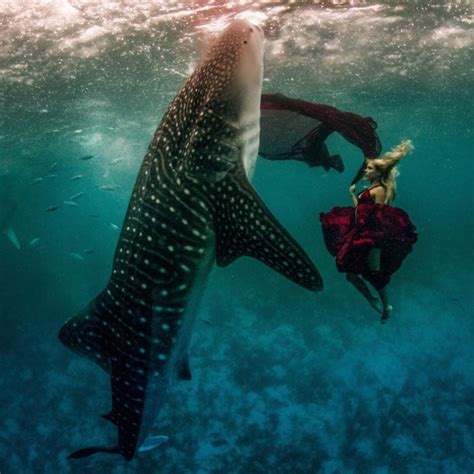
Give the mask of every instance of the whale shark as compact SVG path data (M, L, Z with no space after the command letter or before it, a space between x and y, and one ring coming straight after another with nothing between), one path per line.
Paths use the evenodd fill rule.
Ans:
M249 256L259 260L302 287L315 291L322 289L322 279L317 269L303 250L271 213L250 183L254 170L259 144L260 101L263 76L264 35L260 28L242 20L235 20L221 32L168 108L154 135L141 165L126 213L113 261L112 272L106 288L84 309L67 320L59 331L59 338L68 348L98 364L111 376L112 410L103 417L117 426L118 442L112 447L97 446L81 449L71 454L68 458L79 458L100 452L121 454L128 462L140 451L147 451L164 441L164 436L149 437L172 382L192 379L188 358L188 347L199 304L208 275L214 264L225 266L242 256Z

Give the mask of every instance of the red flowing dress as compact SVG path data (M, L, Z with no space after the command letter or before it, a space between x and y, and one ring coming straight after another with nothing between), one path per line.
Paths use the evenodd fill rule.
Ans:
M370 194L371 187L359 194L357 207L335 207L327 213L321 213L320 218L325 244L330 254L335 257L338 270L343 273L350 273L359 274L378 290L386 286L390 280L392 274L399 269L404 259L412 250L413 245L417 240L416 229L406 212L401 209L388 205L376 204ZM369 252L374 248L381 248L379 271L370 270L368 263Z

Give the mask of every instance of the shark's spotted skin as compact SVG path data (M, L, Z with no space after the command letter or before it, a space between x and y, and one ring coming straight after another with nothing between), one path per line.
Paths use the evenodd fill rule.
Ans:
M143 161L131 198L115 254L111 278L105 290L84 310L67 321L60 330L60 339L65 345L103 367L111 376L112 410L104 417L118 427L118 445L110 448L96 447L79 450L69 457L83 457L97 452L120 453L129 461L144 442L148 450L154 441L145 441L162 405L172 379L191 379L187 351L198 303L212 264L227 265L242 254L255 257L302 286L314 290L321 288L321 279L316 269L302 250L270 213L249 183L255 162L259 139L259 118L263 60L263 35L259 29L244 21L236 21L227 27L169 107L158 128Z

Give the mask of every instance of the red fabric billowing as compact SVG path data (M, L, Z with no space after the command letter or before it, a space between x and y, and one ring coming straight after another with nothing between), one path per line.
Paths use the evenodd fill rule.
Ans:
M377 124L371 117L363 117L354 113L342 111L334 107L328 105L308 102L300 99L295 99L279 94L262 94L261 99L261 111L285 111L310 118L324 125L318 129L315 126L312 133L316 133L321 136L320 141L323 143L327 136L334 131L341 134L348 141L361 149L365 157L371 158L375 158L381 153L381 144L378 136L376 132ZM268 156L271 160L273 154L269 151L261 150L265 153L261 156ZM308 134L308 131L304 130L300 138L302 138ZM286 127L292 127L292 123L286 123ZM289 160L294 153L289 153L288 158ZM266 128L264 123L261 128Z
M335 207L327 213L321 213L320 216L325 244L331 255L336 257L336 264L339 272L360 274L377 289L381 289L390 282L391 275L399 269L404 259L412 250L413 245L417 240L416 228L411 222L406 212L401 209L388 205L375 204L369 194L369 189L361 194L357 208L349 207ZM368 265L368 255L373 248L381 248L380 271L371 271Z

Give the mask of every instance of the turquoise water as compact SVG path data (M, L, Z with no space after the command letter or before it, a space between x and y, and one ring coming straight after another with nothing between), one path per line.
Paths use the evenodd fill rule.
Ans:
M461 473L473 471L473 289L472 92L472 12L467 2L377 3L299 6L223 2L165 3L112 2L55 0L22 5L7 1L0 6L0 18L6 32L0 38L0 180L0 225L13 228L21 246L18 250L3 233L0 238L1 387L0 472L5 473L95 472L232 473L406 473ZM254 260L244 258L211 274L190 348L192 381L175 384L157 422L156 433L170 436L168 443L127 463L121 457L101 455L72 462L64 460L75 448L115 442L115 430L98 416L110 409L109 379L99 368L63 348L56 337L61 323L104 288L130 193L146 148L165 109L197 63L213 32L235 15L260 23L266 34L264 90L327 104L375 118L385 151L405 137L412 140L416 150L401 164L397 205L407 211L418 229L420 239L389 286L394 312L389 324L381 326L375 313L337 271L324 246L316 214L337 205L350 205L347 189L361 162L361 152L335 134L327 141L331 152L342 154L347 170L342 174L293 162L259 161L253 183L265 202L311 257L324 277L325 291L311 295Z

